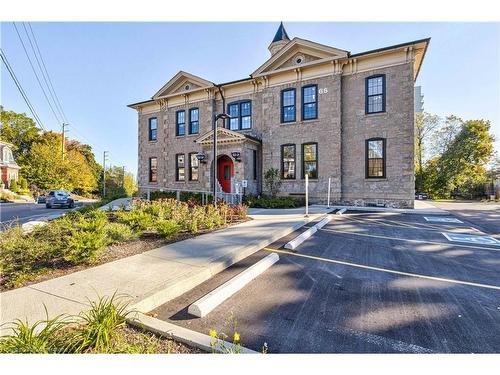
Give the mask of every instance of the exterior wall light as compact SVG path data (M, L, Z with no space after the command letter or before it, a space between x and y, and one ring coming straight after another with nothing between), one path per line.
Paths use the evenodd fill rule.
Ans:
M240 162L241 160L240 155L241 157L241 153L236 151L235 152L231 152L231 155L235 160L236 161Z
M206 162L206 155L203 153L201 152L197 154L196 157L199 161L201 163L205 164Z

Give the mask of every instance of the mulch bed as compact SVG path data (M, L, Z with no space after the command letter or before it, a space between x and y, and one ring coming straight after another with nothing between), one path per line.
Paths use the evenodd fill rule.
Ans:
M90 264L74 265L68 262L62 262L57 265L57 268L50 269L36 277L23 283L15 288L7 287L0 283L0 292L16 289L80 271L123 258L139 254L163 246L176 242L192 238L200 235L229 227L250 220L247 219L233 222L229 225L211 230L200 231L196 234L188 233L181 233L171 238L167 239L163 238L154 232L145 232L137 239L123 243L109 246L105 249L103 254L96 263Z

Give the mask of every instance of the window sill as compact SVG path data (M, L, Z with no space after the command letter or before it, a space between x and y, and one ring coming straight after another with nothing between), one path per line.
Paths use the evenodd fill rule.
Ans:
M387 180L387 177L365 177L365 180L372 182L385 181Z
M365 116L374 117L387 115L387 111L383 111L383 112L366 113L365 111Z
M302 125L306 125L311 124L318 123L321 121L317 118L315 119L303 120L291 122L285 122L280 123L280 125L285 126L296 125L300 126Z

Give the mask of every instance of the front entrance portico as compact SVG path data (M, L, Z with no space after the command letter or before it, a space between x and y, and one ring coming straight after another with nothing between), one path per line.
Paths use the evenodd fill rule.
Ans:
M246 179L247 183L246 194L259 194L260 169L253 171L260 167L261 144L260 140L244 134L223 128L217 128L217 177L220 188L223 192L230 193L243 193L242 181ZM205 188L209 191L211 190L213 178L213 163L214 159L213 152L213 131L209 131L199 137L195 142L202 146L202 152L205 156L207 166L204 170L204 174Z

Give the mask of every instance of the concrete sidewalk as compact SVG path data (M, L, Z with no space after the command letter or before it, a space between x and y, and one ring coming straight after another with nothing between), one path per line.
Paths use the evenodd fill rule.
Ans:
M303 210L273 210L272 215L266 210L250 214L253 220L227 228L168 245L149 251L57 278L14 290L0 293L1 323L9 322L15 319L26 319L31 323L45 318L44 304L47 308L50 318L62 313L77 314L88 307L88 299L94 299L98 296L110 296L115 292L130 295L132 306L143 312L147 312L193 288L226 268L306 224L319 216L325 215L329 210L320 206L311 206L309 218L304 218ZM5 327L1 327L1 334L10 333Z

